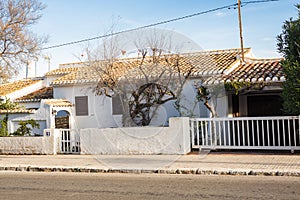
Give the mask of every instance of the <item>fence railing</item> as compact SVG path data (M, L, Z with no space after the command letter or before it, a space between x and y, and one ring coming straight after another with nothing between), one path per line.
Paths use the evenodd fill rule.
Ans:
M226 149L265 149L282 150L286 149L291 151L300 149L300 116L285 116L281 117L249 117L227 118L190 118L190 126L192 142L192 148Z

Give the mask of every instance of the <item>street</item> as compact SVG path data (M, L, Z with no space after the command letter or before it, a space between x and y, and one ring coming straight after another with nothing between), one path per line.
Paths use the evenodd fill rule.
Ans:
M192 175L175 175L153 174L113 174L71 173L66 173L12 172L0 172L0 199L97 199L170 199L174 200L179 199L258 199L300 199L300 177L295 177L240 176L214 176Z

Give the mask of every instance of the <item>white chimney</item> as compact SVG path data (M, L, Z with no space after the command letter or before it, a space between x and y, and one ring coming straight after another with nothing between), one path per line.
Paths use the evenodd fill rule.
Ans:
M29 61L27 67L26 73L27 77L25 78L31 78L36 77L36 69L37 61Z

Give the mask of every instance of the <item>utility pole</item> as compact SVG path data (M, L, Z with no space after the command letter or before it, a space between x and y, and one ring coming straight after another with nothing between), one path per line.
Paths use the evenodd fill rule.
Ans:
M238 19L239 23L240 37L240 42L242 54L242 62L244 62L244 51L243 42L242 27L241 12L241 0L238 0Z

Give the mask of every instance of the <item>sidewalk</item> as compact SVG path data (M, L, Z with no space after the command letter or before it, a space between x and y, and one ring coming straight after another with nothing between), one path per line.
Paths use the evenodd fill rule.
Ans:
M267 154L213 153L193 153L195 154L182 156L176 155L0 155L0 171L42 171L49 172L53 171L74 172L130 173L152 173L185 174L207 174L230 175L257 175L290 176L296 176L300 177L300 154L288 154L284 155L278 154Z

